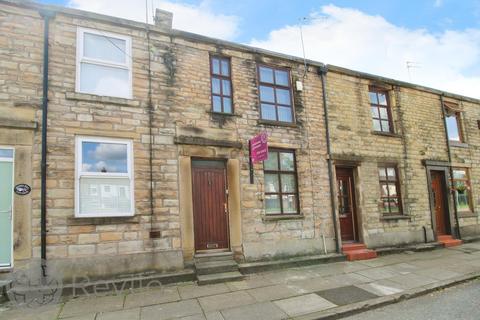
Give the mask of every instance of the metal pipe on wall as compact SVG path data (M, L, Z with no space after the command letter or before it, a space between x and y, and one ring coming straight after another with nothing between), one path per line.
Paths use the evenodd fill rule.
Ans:
M326 135L327 157L328 167L329 185L331 208L332 212L333 224L335 239L336 252L340 254L341 240L338 233L337 217L334 187L332 158L331 153L330 136L328 116L327 86L326 81L326 75L328 71L327 66L319 67L319 73L321 78L322 86L323 105L324 113L324 119Z

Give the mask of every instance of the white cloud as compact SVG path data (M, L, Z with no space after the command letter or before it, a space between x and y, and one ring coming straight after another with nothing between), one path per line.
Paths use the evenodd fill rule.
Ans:
M480 29L468 29L461 31L447 30L438 34L422 29L409 29L392 24L380 16L369 15L357 10L328 5L321 8L321 12L312 14L303 27L303 33L307 58L388 77L420 84L452 92L480 98L480 74L473 71L480 71ZM302 53L299 25L285 27L272 31L266 40L252 40L250 45L301 57ZM411 68L409 76L406 66L407 60L419 64L420 68Z
M188 31L221 39L232 40L239 32L239 18L231 15L218 14L213 11L208 0L204 0L198 5L185 4L171 1L160 0L148 0L148 16L149 22L152 22L152 1L154 7L173 12L173 27L177 29ZM145 1L135 0L70 0L68 6L78 9L144 22L146 18Z

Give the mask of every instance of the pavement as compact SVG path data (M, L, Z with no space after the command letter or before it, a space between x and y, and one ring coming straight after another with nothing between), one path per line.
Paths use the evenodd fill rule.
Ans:
M402 320L406 319L413 320L423 320L427 319L442 320L476 320L480 319L480 310L479 306L480 296L480 280L474 280L474 281L458 285L454 287L434 292L430 294L414 299L401 302L346 318L344 320L381 320L385 319L394 320Z
M17 308L7 305L0 305L0 320L43 320L58 319L81 320L140 320L154 320L181 319L185 320L286 319L329 319L342 317L370 309L432 292L441 288L447 287L473 279L480 276L480 241L456 247L425 252L407 252L384 256L370 260L347 262L339 262L265 272L249 275L242 281L200 286L193 282L162 286L158 288L128 290L102 295L67 298L61 303L34 308Z

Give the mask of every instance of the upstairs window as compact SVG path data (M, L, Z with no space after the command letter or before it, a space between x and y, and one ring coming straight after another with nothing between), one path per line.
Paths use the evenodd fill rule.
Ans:
M277 149L270 149L269 152L268 160L264 161L264 174L265 196L265 206L266 214L298 214L298 193L296 167L294 151Z
M133 216L134 212L133 173L132 142L128 140L86 137L77 137L76 144L76 199L75 212L77 217Z
M454 195L456 198L457 211L471 211L472 207L471 206L471 190L469 178L468 174L467 169L461 168L453 168L453 175Z
M216 57L212 56L210 59L211 75L212 108L213 112L224 113L230 114L233 113L232 92L231 72L230 59L221 57Z
M391 214L395 215L397 214L401 214L401 207L399 182L398 178L397 169L395 166L382 166L378 168L381 197L381 206L383 214Z
M448 137L449 140L455 142L463 142L463 138L462 137L460 127L461 129L460 122L460 113L447 108L446 109L446 122Z
M373 130L377 132L381 132L392 133L393 129L391 118L391 112L388 97L387 91L376 89L378 88L370 88L369 94L371 107L371 111L373 124Z
M76 77L76 91L78 92L104 96L118 97L127 99L132 97L132 78L131 39L128 37L90 29L78 28L77 33L77 54Z
M265 66L259 66L258 71L261 115L261 119L271 121L292 123L294 121L294 117L292 103L290 74L287 69L274 68Z

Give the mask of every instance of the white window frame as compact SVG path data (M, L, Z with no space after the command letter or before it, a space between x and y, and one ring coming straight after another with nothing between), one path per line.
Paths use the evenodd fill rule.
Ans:
M13 268L14 266L14 222L14 206L15 208L14 199L14 192L12 192L12 198L11 202L12 206L11 211L11 249L10 264L8 265L2 265L0 266L0 270L8 270ZM10 158L0 157L0 161L5 162L11 162L12 164L12 186L15 186L15 159L16 151L14 147L0 145L0 149L6 149L11 150L13 151L12 158Z
M127 94L123 93L113 96L128 99L132 99L132 44L131 37L103 31L79 27L77 29L76 67L76 84L75 88L76 92L97 95L99 94L85 91L81 91L80 87L81 71L81 63L87 63L96 65L128 70L128 90ZM84 50L84 33L89 33L91 34L124 40L126 49L125 53L126 55L125 63L120 63L98 59L88 58L83 56Z
M118 217L133 216L135 212L134 185L134 179L133 146L132 140L99 137L83 136L76 136L75 157L75 217L80 218L105 217ZM80 177L113 178L130 178L130 206L131 210L128 212L106 213L98 213L94 212L82 213L80 211ZM111 143L120 144L127 144L127 173L117 173L109 172L105 173L99 172L83 172L82 169L83 156L82 143L85 142Z

